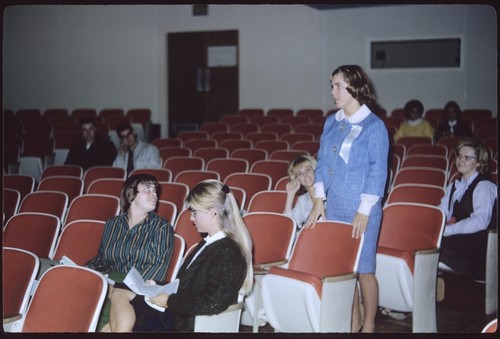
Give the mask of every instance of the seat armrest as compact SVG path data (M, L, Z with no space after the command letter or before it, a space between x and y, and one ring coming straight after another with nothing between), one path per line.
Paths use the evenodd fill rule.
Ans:
M267 269L274 266L280 266L287 263L289 261L285 259L283 260L277 261L264 263L256 264L254 266L255 268L266 269Z
M437 275L439 256L439 248L432 249L416 250L415 255L414 282L413 287L413 324L412 329L414 333L427 332L437 332L436 309L436 291Z
M331 276L322 278L323 283L338 282L352 279L356 279L358 276L358 274L356 273L350 273L346 274L337 276Z
M420 255L425 255L430 254L439 253L439 249L435 248L430 248L432 249L423 249L417 250L415 251L415 255L419 254Z
M244 302L238 302L238 303L230 305L227 309L220 313L232 312L233 311L240 310L244 308Z
M350 273L342 275L325 277L322 280L321 306L320 319L320 332L351 332L352 306L358 274L356 273Z
M22 317L22 315L21 314L18 314L14 315L4 315L3 322L3 324L8 324L16 321L21 319Z

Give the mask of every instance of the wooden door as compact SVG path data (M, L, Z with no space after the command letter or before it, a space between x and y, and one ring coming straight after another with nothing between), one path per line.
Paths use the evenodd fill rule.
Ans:
M187 32L168 34L168 106L169 136L176 136L180 130L199 128L204 122L216 122L224 115L237 113L239 108L239 84L238 31L233 30L229 31Z

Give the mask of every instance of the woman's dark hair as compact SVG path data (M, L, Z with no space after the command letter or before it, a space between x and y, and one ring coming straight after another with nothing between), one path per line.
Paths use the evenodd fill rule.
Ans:
M420 114L421 117L424 111L424 107L421 101L415 99L407 102L404 107L404 112L407 119L409 118L413 108L416 108Z
M139 184L148 185L154 185L158 196L160 195L159 186L157 179L153 175L147 174L138 174L129 177L125 182L121 191L120 198L120 202L122 211L125 212L129 210L131 204L137 195L138 189Z
M444 107L444 114L443 118L446 122L449 120L447 112L449 111L447 110L454 109L455 111L455 116L457 121L461 121L462 119L462 111L459 105L454 101L448 101Z
M79 120L79 127L82 127L83 124L87 124L92 123L94 127L96 127L96 123L94 119L91 117L84 117Z
M333 71L330 77L330 83L334 76L338 74L342 74L344 79L349 85L346 89L351 95L354 99L358 101L360 105L366 104L370 104L376 101L376 97L373 88L368 77L361 67L357 65L344 65L339 67Z

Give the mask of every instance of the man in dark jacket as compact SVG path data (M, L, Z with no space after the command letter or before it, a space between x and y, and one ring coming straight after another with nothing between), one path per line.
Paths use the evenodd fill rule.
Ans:
M110 140L102 138L97 134L95 121L89 117L85 117L80 120L79 124L82 134L82 139L70 148L65 164L80 165L84 171L93 166L112 166L117 154L117 150L114 144Z

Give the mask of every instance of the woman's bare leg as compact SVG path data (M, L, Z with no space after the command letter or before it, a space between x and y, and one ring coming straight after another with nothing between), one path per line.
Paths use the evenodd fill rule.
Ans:
M378 284L375 275L372 273L369 274L360 274L359 279L361 294L363 302L364 312L364 318L363 323L362 332L375 332L375 322L377 313L378 305Z
M110 319L109 327L111 332L128 332L132 331L135 323L136 317L133 307L129 302L135 297L135 293L131 291L119 288L115 288L111 296Z
M352 313L351 328L351 332L355 333L359 331L360 330L363 323L360 307L360 305L358 283L356 282L354 294L353 307Z

